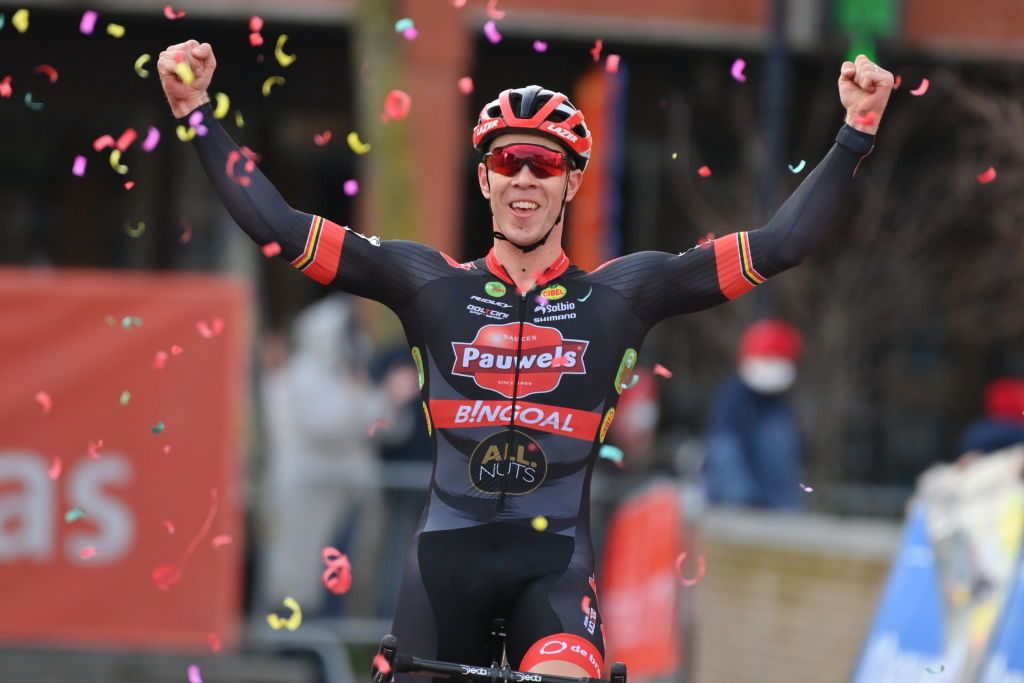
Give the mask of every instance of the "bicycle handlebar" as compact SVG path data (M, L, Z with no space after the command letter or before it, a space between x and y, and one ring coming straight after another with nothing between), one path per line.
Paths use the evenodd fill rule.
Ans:
M569 677L546 674L514 671L509 667L483 667L458 664L420 658L396 652L393 670L398 673L415 673L419 672L446 675L479 683L608 683L600 679L595 679L588 677Z

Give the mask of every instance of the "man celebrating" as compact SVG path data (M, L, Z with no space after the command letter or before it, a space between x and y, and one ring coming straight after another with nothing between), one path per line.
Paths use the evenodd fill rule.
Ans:
M630 384L640 345L651 327L668 316L704 309L738 297L770 277L800 263L831 225L835 206L850 187L856 166L870 151L893 85L893 75L862 56L841 66L838 91L847 116L831 150L764 227L719 238L679 254L643 252L616 259L589 273L571 264L562 247L564 209L581 186L593 143L582 113L563 94L535 86L506 90L482 109L471 139L482 157L477 170L481 195L491 203L494 246L485 257L463 264L421 243L367 237L319 216L291 208L258 169L240 183L227 170L241 158L239 149L213 117L207 90L217 64L210 44L189 41L166 48L157 64L172 113L183 123L197 109L210 132L192 141L211 182L232 216L257 244L279 243L282 257L319 283L382 302L402 321L416 366L435 461L427 505L408 555L393 628L401 650L411 655L475 665L489 665L486 638L493 617L506 618L508 662L519 670L571 676L603 676L604 644L589 533L589 484L594 463L614 416L618 398ZM195 77L184 82L176 72L186 63Z

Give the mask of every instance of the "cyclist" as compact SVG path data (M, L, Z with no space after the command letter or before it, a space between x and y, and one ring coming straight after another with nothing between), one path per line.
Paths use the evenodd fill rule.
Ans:
M653 325L669 316L704 309L737 297L804 258L832 222L835 205L848 190L859 162L868 154L893 85L893 75L862 56L841 66L838 91L847 115L834 146L764 227L721 237L679 254L643 252L621 257L589 273L573 265L561 247L565 206L579 190L593 144L582 113L562 94L535 86L506 90L482 109L472 142L483 158L477 168L480 190L492 209L493 247L485 257L463 264L423 244L365 236L322 217L291 208L258 169L246 170L237 146L214 119L206 90L217 64L210 44L190 41L168 47L157 61L162 83L174 116L184 124L197 109L209 133L192 140L200 160L228 211L257 244L279 243L282 256L317 282L379 301L399 315L416 364L435 461L427 503L407 558L392 630L402 650L415 656L487 666L486 637L493 616L506 617L508 663L521 670L568 676L605 675L603 630L596 591L588 512L590 475L622 391L628 386L642 340ZM186 59L195 78L185 84L174 69Z

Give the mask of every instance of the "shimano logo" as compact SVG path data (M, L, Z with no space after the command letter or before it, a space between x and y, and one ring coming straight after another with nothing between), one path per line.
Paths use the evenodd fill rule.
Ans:
M579 140L578 136L569 130L559 126L549 123L546 127L547 130L573 143L577 142Z

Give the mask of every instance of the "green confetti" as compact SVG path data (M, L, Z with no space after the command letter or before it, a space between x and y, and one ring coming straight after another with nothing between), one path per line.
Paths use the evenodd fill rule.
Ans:
M129 329L134 326L137 327L141 327L143 323L142 317L134 316L125 316L122 320L121 324L124 329Z
M72 523L77 520L85 517L86 515L85 511L80 508L74 508L65 513L65 521L68 523Z
M795 174L801 172L804 168L806 164L806 160L801 160L796 166L792 165L788 166L790 171Z
M152 433L157 434L161 433L165 430L165 426L162 421L157 423L151 428Z
M119 401L122 406L126 405L130 402L131 395L129 391L126 390L121 393Z
M606 459L621 465L624 459L624 455L623 451L615 446L609 444L605 444L600 448L599 457Z

